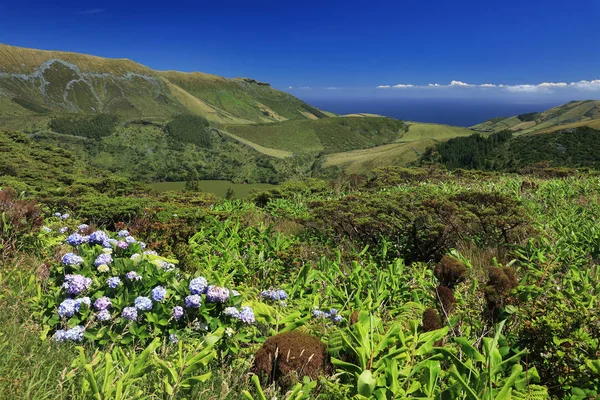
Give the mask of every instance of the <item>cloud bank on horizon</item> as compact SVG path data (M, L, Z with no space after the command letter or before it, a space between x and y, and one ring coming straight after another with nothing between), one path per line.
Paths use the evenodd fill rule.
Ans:
M569 83L563 82L545 82L537 84L525 84L509 85L488 83L478 84L472 84L457 80L453 80L448 84L430 83L427 85L416 85L403 83L394 85L380 85L375 88L380 89L403 89L412 88L416 89L447 88L471 88L494 89L499 89L514 93L548 93L552 92L556 89L564 89L568 88L589 91L600 91L600 79L598 80L584 80Z

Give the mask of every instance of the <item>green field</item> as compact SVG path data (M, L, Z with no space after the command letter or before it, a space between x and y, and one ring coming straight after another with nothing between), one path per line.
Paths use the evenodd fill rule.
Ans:
M229 189L233 189L235 198L247 198L250 192L255 189L268 189L276 187L275 185L265 184L236 184L228 181L210 180L201 180L199 185L200 191L208 193L212 193L221 198L225 198L226 194ZM185 189L186 182L159 182L148 185L156 192L175 191L181 191Z

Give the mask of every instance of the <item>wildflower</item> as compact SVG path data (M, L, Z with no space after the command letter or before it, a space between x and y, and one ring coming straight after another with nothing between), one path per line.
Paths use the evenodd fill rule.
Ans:
M118 277L111 277L107 279L107 285L110 287L108 288L114 289L121 284L121 279Z
M185 298L185 303L186 307L191 308L199 308L201 305L202 300L200 296L195 294L191 295L190 295Z
M319 310L318 308L314 308L312 312L313 316L316 318L321 318L325 317L325 313L324 312Z
M113 260L110 254L104 253L103 253L99 255L94 262L95 266L97 267L101 265L106 265L111 264Z
M97 270L102 273L108 272L110 269L110 267L109 266L105 264L100 264L102 265L98 265Z
M121 241L117 241L116 246L117 247L121 249L127 249L129 245L127 242Z
M78 246L89 241L89 237L87 236L80 235L79 233L73 233L67 237L66 242L70 245L74 247Z
M82 231L81 232L86 230L89 229L89 225L86 224L82 224L78 226L78 231Z
M277 289L279 290L267 290L262 292L261 295L262 297L273 300L278 301L286 300L288 297L287 293L282 289Z
M135 308L141 311L148 311L152 309L152 301L150 298L141 296L135 299Z
M170 334L169 337L169 341L174 344L178 343L179 342L179 338L178 337L176 334Z
M90 298L86 296L81 298L75 299L77 312L79 309L82 303L83 304L85 305L90 308L91 302Z
M70 215L67 213L63 214L60 217L61 220L66 220L70 218Z
M66 299L60 304L58 309L58 313L61 317L65 317L69 318L73 316L77 311L76 309L80 308L76 306L76 304L75 300L71 299Z
M240 320L244 323L247 324L253 324L255 321L255 316L251 307L242 307L240 314L238 318Z
M110 298L109 298L105 296L98 298L94 303L94 308L98 311L102 311L112 307L112 303Z
M77 295L88 289L92 282L92 279L85 277L81 275L65 275L65 281L62 286L62 287L66 289L68 294L73 295Z
M83 340L84 334L84 327L79 325L72 328L66 331L64 335L64 340L79 341Z
M48 227L45 226L40 229L46 233L48 233L53 232L51 231L53 230Z
M78 265L84 262L83 258L73 253L68 253L63 256L61 260L63 264L68 265Z
M152 290L151 294L154 301L160 302L164 301L166 294L166 288L165 290L163 286L158 286L153 289Z
M129 236L129 232L126 230L121 230L118 232L118 236L121 237L125 237Z
M102 244L109 239L107 234L104 232L100 230L94 232L89 235L89 242L92 244Z
M62 214L59 212L55 212L53 215L56 217L60 218Z
M206 297L209 302L215 302L222 303L226 302L229 298L230 294L228 289L223 287L215 286L210 286L207 290Z
M60 234L63 234L67 232L69 228L65 226L65 227L60 228L59 231Z
M183 307L179 306L177 306L172 309L172 313L173 317L175 320L179 320L183 315L184 314L184 310Z
M127 236L125 239L125 241L129 244L136 243L136 239L132 236Z
M234 318L239 319L240 315L240 311L237 308L233 307L228 307L223 310L223 314L226 316Z
M125 307L122 312L122 317L128 320L130 320L132 321L137 319L137 309L134 307Z
M139 281L143 278L141 276L137 275L138 274L134 271L131 271L126 274L126 279L130 280L131 281Z
M101 310L97 315L98 320L103 321L108 321L112 319L112 318L109 311L107 310Z
M194 295L203 294L208 284L206 278L202 277L198 277L191 280L189 286L190 293Z
M340 323L342 320L343 319L341 315L336 315L332 318L332 322L336 323Z

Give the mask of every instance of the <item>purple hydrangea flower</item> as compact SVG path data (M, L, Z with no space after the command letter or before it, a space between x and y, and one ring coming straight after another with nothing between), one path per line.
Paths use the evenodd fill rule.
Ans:
M103 231L99 230L94 232L89 235L89 242L92 244L100 244L102 245L106 240L107 242L109 238L108 235Z
M135 308L141 311L148 311L152 309L152 301L150 298L141 296L135 299Z
M169 341L174 344L178 343L179 342L179 338L178 337L176 334L170 334L169 337Z
M118 232L118 236L121 237L125 237L129 236L129 232L126 230L121 230Z
M101 311L106 310L112 307L112 303L111 299L105 296L98 298L94 303L94 307L97 311Z
M62 286L62 287L66 289L69 295L78 295L84 291L88 289L92 282L92 279L85 277L81 275L65 275L65 281Z
M240 311L237 308L233 307L228 307L223 310L223 314L229 317L239 319L240 315Z
M203 294L208 284L207 279L201 276L193 279L190 281L189 288L191 294L196 295Z
M127 249L129 245L127 242L122 241L118 241L115 246L121 249Z
M151 294L154 301L160 302L164 301L166 294L166 290L165 288L161 286L157 286L152 290Z
M63 227L59 229L59 233L62 234L66 233L69 229L68 227Z
M106 253L101 253L96 259L94 263L96 267L100 266L101 265L107 265L111 264L113 260L111 255Z
M261 295L262 297L273 300L278 301L286 300L288 297L287 293L282 289L277 289L275 290L267 290L262 292Z
M89 237L87 236L80 235L79 233L73 233L67 237L66 242L70 245L75 247L80 245L89 241Z
M128 320L130 320L132 321L137 319L137 309L134 307L125 307L122 312L122 317Z
M108 321L112 319L111 315L109 311L105 309L105 310L100 311L97 315L98 320L103 321L103 322Z
M73 316L78 310L79 308L75 300L71 299L66 299L60 304L58 309L58 313L61 317L65 317L69 318Z
M114 289L121 284L121 279L118 277L111 277L107 279L107 285L110 287L108 288Z
M191 308L198 308L201 306L202 300L201 296L194 294L195 295L190 295L185 298L185 303L186 307Z
M210 302L224 303L228 300L230 295L228 289L223 287L215 286L211 286L207 289L206 296L207 300Z
M89 225L87 224L82 224L78 226L78 230L80 231L84 231L88 229L89 229Z
M70 218L70 215L67 213L63 214L60 217L61 220L66 220Z
M125 239L125 241L129 244L136 243L136 239L132 236L127 236Z
M255 321L255 316L251 307L242 307L238 319L242 321L243 323L248 324L253 324Z
M184 314L184 310L183 307L179 306L177 306L172 309L172 313L173 317L175 320L179 320L183 315Z
M130 280L131 281L139 281L143 278L142 277L138 275L135 271L131 271L126 274L126 279Z
M85 328L84 327L79 325L72 328L66 331L64 335L64 340L79 341L83 340Z
M63 256L61 260L63 264L68 265L79 265L83 263L84 259L81 257L73 253L68 253Z

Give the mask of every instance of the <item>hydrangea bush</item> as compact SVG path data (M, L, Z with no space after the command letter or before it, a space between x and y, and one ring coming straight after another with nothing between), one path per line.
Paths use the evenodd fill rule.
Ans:
M52 266L49 278L36 302L37 310L46 328L46 335L59 342L90 340L100 345L111 343L127 344L134 342L142 344L155 337L166 337L173 343L184 337L201 336L222 326L230 332L244 331L243 338L249 338L258 333L253 308L232 288L213 284L201 276L187 276L176 267L177 261L164 258L149 250L125 230L112 234L99 230L86 235L80 233L89 228L83 225L70 233L64 232L65 244L71 248Z

